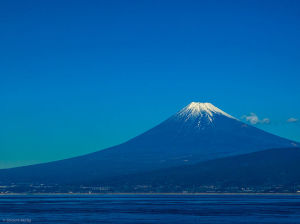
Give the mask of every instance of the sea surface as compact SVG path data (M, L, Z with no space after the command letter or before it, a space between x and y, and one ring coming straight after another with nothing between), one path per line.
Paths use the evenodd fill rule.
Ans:
M143 223L147 224L152 223L156 224L161 223L169 224L176 223L180 224L201 223L279 223L300 223L300 195L20 195L0 195L0 223L97 223L128 224Z

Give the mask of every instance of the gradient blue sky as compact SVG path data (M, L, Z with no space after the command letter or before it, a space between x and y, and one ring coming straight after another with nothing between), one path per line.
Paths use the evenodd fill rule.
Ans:
M255 124L260 128L300 142L300 126L298 122L290 123L285 121L292 117L300 119L300 1L252 1L115 1L17 1L11 0L0 2L0 154L0 168L17 166L66 158L91 152L123 142L156 125L192 101L209 102L238 118L253 112L261 118L270 118L270 124Z

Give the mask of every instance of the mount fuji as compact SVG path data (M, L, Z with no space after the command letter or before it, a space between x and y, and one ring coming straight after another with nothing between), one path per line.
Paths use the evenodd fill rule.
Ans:
M8 169L0 170L0 182L5 183L36 183L79 184L97 182L110 178L119 176L187 165L192 165L201 162L225 157L245 154L269 149L298 147L299 144L264 131L242 122L221 110L210 103L204 103L192 102L175 114L155 127L136 137L122 144L82 156L53 162Z

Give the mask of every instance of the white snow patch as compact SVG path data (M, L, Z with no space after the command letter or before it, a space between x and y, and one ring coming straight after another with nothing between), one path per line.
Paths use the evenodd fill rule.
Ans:
M203 103L197 102L193 102L191 103L180 111L178 113L179 116L185 116L187 120L192 117L206 116L209 121L212 122L215 114L222 115L233 119L237 119L235 118L216 107L210 103Z

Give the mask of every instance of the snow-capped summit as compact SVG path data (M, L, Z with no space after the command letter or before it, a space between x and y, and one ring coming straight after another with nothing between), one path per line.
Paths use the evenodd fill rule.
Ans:
M224 119L237 120L239 120L221 110L210 103L192 102L177 113L175 114L174 118L180 122L181 122L183 126L187 127L194 127L202 129L204 129L208 127L214 127L216 123L216 120Z
M214 159L231 156L255 152L266 149L296 147L298 143L274 135L246 124L236 119L209 103L199 103L193 102L163 122L149 130L122 144L93 153L82 156L50 163L12 169L0 171L0 181L10 181L13 183L35 182L64 183L95 183L106 178L117 177L124 175L150 171L184 165L197 163Z
M192 102L177 113L179 114L177 115L184 116L189 116L187 117L196 116L207 116L210 121L212 121L215 114L222 115L223 115L227 117L235 119L235 118L216 107L212 104L210 103Z

